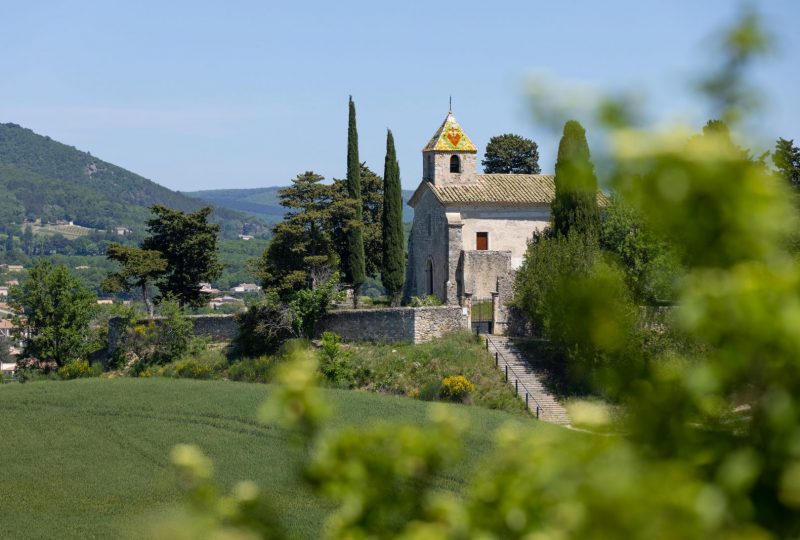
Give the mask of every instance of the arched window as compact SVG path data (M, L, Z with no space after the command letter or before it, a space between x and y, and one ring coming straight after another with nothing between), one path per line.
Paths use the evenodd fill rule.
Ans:
M452 155L450 161L450 172L453 173L460 173L460 159L458 155Z

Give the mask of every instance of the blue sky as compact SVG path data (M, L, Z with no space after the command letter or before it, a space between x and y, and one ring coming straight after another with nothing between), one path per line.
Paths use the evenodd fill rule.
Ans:
M395 134L404 187L415 188L421 175L421 149L446 115L450 94L455 115L481 152L491 136L512 131L534 139L540 146L542 172L552 172L558 135L533 121L525 84L533 75L606 91L632 90L643 94L653 123L679 116L699 128L710 114L692 92L692 81L712 65L711 37L737 16L739 3L730 0L608 1L381 2L147 1L137 2L0 0L0 122L15 122L127 168L171 188L185 190L285 185L298 173L311 169L329 178L345 175L347 96L352 94L357 104L361 159L382 174L386 128ZM768 146L778 136L800 140L800 2L793 0L753 2L776 41L773 53L753 76L764 91L766 105L753 120L750 133L755 145ZM602 143L590 130L590 145Z

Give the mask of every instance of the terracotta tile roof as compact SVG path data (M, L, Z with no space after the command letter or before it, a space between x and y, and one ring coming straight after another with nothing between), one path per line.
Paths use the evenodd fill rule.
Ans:
M454 151L477 152L477 149L455 119L451 111L442 124L424 148L422 152L431 151Z
M436 186L427 181L422 183L409 201L409 205L414 206L421 195L424 188L429 188L440 203L446 206L479 205L488 205L497 204L521 206L550 205L555 195L554 176L539 174L485 174L476 176L476 182L461 185ZM598 192L598 205L605 206L610 201L604 193Z

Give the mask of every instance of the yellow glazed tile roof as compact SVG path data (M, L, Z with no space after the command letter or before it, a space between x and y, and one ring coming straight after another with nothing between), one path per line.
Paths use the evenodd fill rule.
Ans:
M422 152L431 151L454 151L477 152L477 149L458 123L450 111L442 124L424 148Z
M536 174L486 174L477 176L474 183L457 185L437 186L429 182L423 182L409 201L410 205L414 206L425 188L429 188L440 203L446 206L503 204L518 206L541 205L550 205L555 195L554 175ZM598 204L604 206L608 204L608 199L602 192L598 192Z

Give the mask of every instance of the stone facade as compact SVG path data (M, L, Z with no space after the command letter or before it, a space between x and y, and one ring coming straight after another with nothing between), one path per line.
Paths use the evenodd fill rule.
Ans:
M427 181L436 182L441 185L446 185L470 183L475 181L477 166L477 156L476 152L438 152L430 151L424 152L423 165L423 179ZM459 163L459 172L451 172L451 164L452 156L457 156Z
M432 294L443 300L447 295L447 283L449 276L450 252L449 247L450 235L447 218L443 206L438 203L431 192L423 195L415 208L415 216L409 238L408 257L406 277L405 296L406 302L412 296L425 296Z

